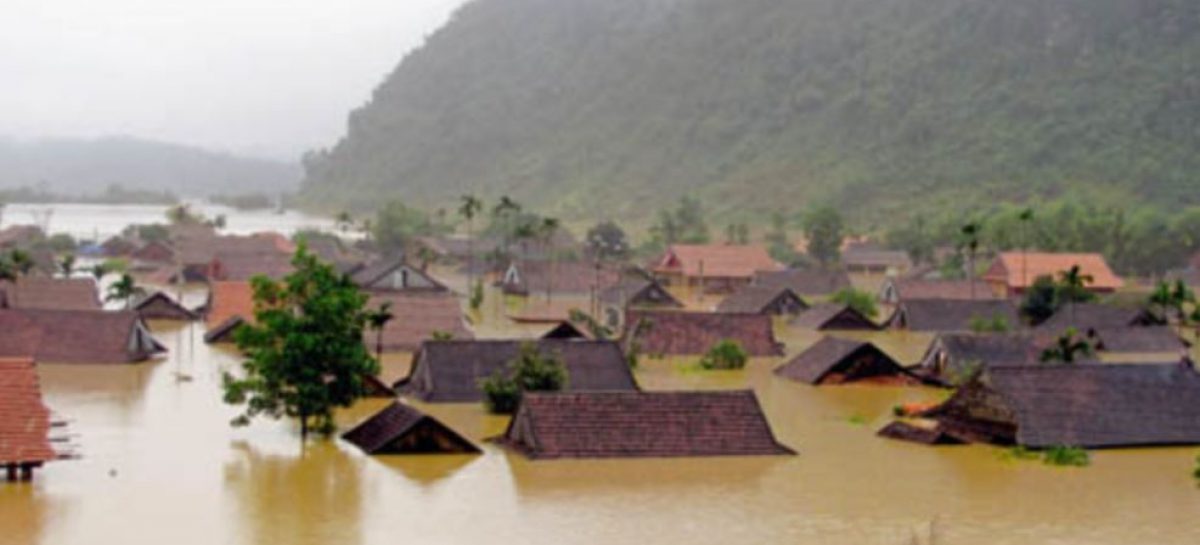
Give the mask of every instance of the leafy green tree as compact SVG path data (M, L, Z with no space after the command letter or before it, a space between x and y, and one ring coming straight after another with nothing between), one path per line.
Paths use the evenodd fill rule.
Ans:
M105 263L98 263L87 269L98 285L102 281L105 276L110 272Z
M123 273L119 280L109 286L106 301L123 301L126 309L131 308L133 298L138 292L138 288L132 276L127 273Z
M1025 293L1020 306L1020 312L1031 325L1038 325L1050 318L1059 308L1059 288L1052 277L1043 275L1036 278L1029 289Z
M225 403L244 406L244 412L232 422L234 426L247 425L252 418L263 416L274 418L291 417L299 420L303 442L312 428L326 436L336 430L332 411L337 407L347 407L366 394L365 377L379 373L378 361L372 358L362 340L368 323L367 298L350 279L308 252L302 243L292 260L294 271L280 282L261 276L252 279L255 307L255 323L242 326L235 333L236 344L245 355L240 378L225 372L223 379Z
M803 225L808 242L808 255L819 262L823 267L827 267L837 262L840 258L841 247L844 237L844 228L843 219L836 209L827 206L817 208L805 215Z
M18 276L26 276L31 273L35 265L33 258L29 253L23 250L17 249L11 251L9 255L9 260L13 268Z
M421 210L407 206L402 201L390 201L377 212L373 227L374 239L381 249L387 252L399 252L409 248L413 238L420 236L434 234L435 229L427 213Z
M858 312L864 316L871 318L875 317L879 313L874 295L870 293L852 288L845 288L833 294L830 298L831 302L844 305Z
M725 339L718 342L704 355L700 361L701 367L705 369L739 369L744 368L748 359L748 355L742 347L737 341L729 339Z
M19 276L19 273L16 268L8 257L6 256L0 258L0 281L16 281Z
M687 244L705 244L711 241L709 230L705 217L705 212L699 199L685 194L679 201L675 211L675 222L679 230L679 242Z
M59 264L60 273L63 278L69 278L74 273L75 269L76 258L74 254L66 254L60 259Z
M918 265L934 262L934 236L929 230L925 216L917 213L904 224L888 232L885 236L885 240L888 246L905 251L914 264Z
M606 220L595 225L586 233L585 244L587 252L597 259L607 261L622 261L628 259L631 249L626 233L618 224L610 220Z
M798 255L788 235L787 221L783 213L776 211L770 215L770 227L764 238L768 252L775 261L785 264L792 265L797 262Z
M508 368L480 381L488 411L498 414L510 414L515 411L524 392L560 391L568 385L569 377L565 366L556 356L540 354L537 344L530 342L521 344L517 357L508 363Z
M476 280L471 288L471 293L469 301L469 305L472 310L478 311L481 307L484 300L484 289L482 280Z
M749 228L747 224L735 222L727 224L725 233L726 243L729 244L744 245L749 243Z
M1054 344L1043 351L1040 358L1042 363L1051 363L1072 364L1077 362L1082 357L1088 357L1094 354L1093 346L1084 339L1079 338L1077 330L1073 326L1057 338Z

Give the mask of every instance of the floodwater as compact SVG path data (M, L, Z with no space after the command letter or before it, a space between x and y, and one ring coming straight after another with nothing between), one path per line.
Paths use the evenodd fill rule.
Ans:
M167 205L46 204L7 204L0 212L0 228L16 225L38 225L49 233L67 233L79 240L103 240L118 233L131 224L166 223ZM204 203L188 203L192 210L210 218L225 215L227 223L222 233L243 235L264 231L276 231L289 236L297 231L312 229L333 231L333 220L290 210L280 213L273 210L239 210L224 206Z
M300 445L296 428L288 422L260 421L245 429L228 427L235 410L220 403L220 373L237 362L232 351L203 345L200 325L153 324L154 332L173 353L167 360L138 365L104 367L43 365L40 370L46 402L68 425L72 443L82 458L48 464L31 483L0 484L0 544L247 545L520 543L811 544L1195 544L1200 542L1200 490L1190 476L1197 448L1098 451L1087 468L1059 468L1004 458L1004 450L984 446L928 447L875 438L896 403L942 398L942 391L917 388L865 387L816 388L779 380L770 372L782 359L758 359L741 371L706 372L684 359L644 360L636 375L645 389L755 388L779 440L800 452L791 457L530 462L482 440L503 432L505 418L486 415L480 405L419 405L482 446L481 456L368 457L336 439ZM887 333L871 336L896 356L911 362L919 356L928 338ZM382 407L387 400L367 400L338 416L344 429ZM818 338L815 334L790 331L783 335L793 355ZM406 354L388 355L386 375L401 375L408 365Z

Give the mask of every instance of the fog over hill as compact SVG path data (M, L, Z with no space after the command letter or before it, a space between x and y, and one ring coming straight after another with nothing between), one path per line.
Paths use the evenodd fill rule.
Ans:
M216 194L239 194L260 192L274 195L295 190L301 176L298 165L274 160L246 157L168 143L125 137L108 137L96 139L64 139L25 141L0 139L0 189L30 187L58 194L99 194L110 185L119 185L127 189L166 191L182 196L201 197Z
M700 196L718 213L749 213L819 201L841 205L857 215L1052 195L1080 187L1118 202L1129 200L1171 207L1197 203L1200 168L1200 2L1182 0L479 0L468 4L379 84L368 104L350 114L344 138L306 160L305 198L314 205L371 208L385 195L440 206L461 192L476 191L493 198L505 193L564 215L637 217L687 192Z

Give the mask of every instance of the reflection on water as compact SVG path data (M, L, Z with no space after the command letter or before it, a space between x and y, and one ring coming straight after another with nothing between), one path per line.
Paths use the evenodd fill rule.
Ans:
M483 447L483 456L368 457L341 442L315 443L301 451L295 425L262 421L241 430L227 426L237 411L220 403L220 371L236 362L231 350L206 346L189 326L154 323L155 334L174 352L168 360L133 366L44 366L40 370L48 404L69 421L83 459L49 464L32 485L0 486L0 543L171 545L467 543L722 543L904 544L935 519L939 543L988 544L1073 543L1104 544L1149 543L1191 545L1200 542L1200 492L1189 477L1196 448L1097 452L1091 468L1055 469L1036 462L1004 460L1002 449L979 446L931 448L875 438L896 403L944 397L944 392L929 389L852 387L815 388L778 379L770 373L784 358L754 359L744 371L699 372L693 359L643 359L637 378L646 389L755 388L780 441L800 451L798 457L530 462L483 440L503 432L506 418L486 415L480 405L416 405ZM868 336L905 363L919 358L927 338L872 332ZM344 429L383 407L388 400L367 400L338 415ZM785 329L781 333L793 356L819 336ZM389 374L403 375L410 358L394 353L384 362Z

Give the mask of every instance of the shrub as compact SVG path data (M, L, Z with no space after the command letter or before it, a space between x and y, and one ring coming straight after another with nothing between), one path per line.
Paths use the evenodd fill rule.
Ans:
M1043 463L1050 465L1065 466L1084 467L1090 465L1090 455L1085 449L1077 447L1067 446L1053 446L1043 452Z
M705 369L740 369L744 367L748 358L747 354L740 344L733 340L725 339L715 344L701 360L701 367Z
M976 333L1002 333L1010 331L1010 325L1005 317L998 315L994 315L990 318L977 316L973 316L970 320L970 329Z
M469 300L470 309L477 311L481 308L484 298L483 280L477 280L471 290L471 294Z
M534 343L523 343L517 357L509 362L507 372L499 372L481 381L480 386L484 394L485 405L490 412L498 414L510 414L516 410L523 392L532 391L559 391L566 387L569 377L566 369L562 362L553 356L544 356L538 352L537 347Z
M874 295L870 293L850 288L846 288L833 294L830 299L832 302L848 306L863 315L871 318L875 317L878 313Z

